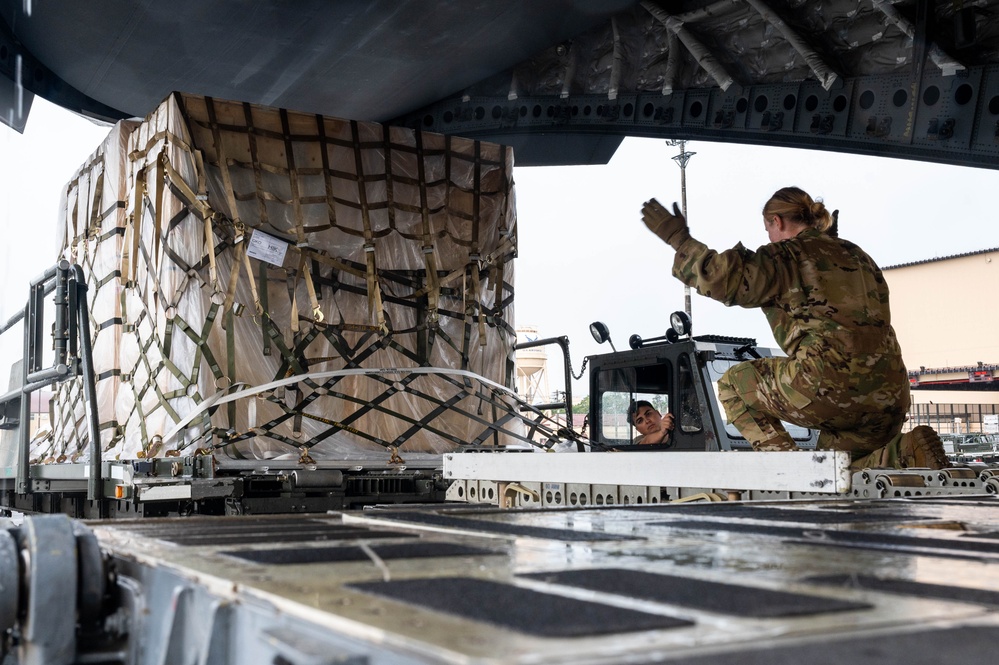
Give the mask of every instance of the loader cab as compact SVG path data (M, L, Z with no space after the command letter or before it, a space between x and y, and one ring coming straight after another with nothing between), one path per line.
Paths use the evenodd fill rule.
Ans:
M634 449L651 450L706 450L704 419L699 396L695 386L694 370L690 353L692 343L686 342L675 346L617 352L591 358L590 390L591 400L591 440L605 446L620 450ZM628 412L632 402L647 401L662 414L672 413L674 417L674 431L668 443L638 446L639 432L628 421Z
M755 358L775 355L770 349L758 348L754 339L709 335L690 337L689 322L675 314L672 318L675 324L665 336L643 340L634 334L629 341L630 349L590 357L590 415L590 439L602 448L623 451L705 451L750 449L750 445L734 426L725 422L724 410L719 403L717 381L731 365ZM671 439L665 444L639 445L640 434L628 420L628 411L631 403L646 400L662 414L673 413L674 427ZM815 431L785 423L785 427L801 448L815 448L817 437ZM600 336L594 331L594 337L600 342Z

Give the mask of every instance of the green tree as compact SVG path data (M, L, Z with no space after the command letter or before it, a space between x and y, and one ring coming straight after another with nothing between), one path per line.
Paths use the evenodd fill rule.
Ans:
M652 403L654 408L662 414L669 412L669 402L668 395L664 394L657 395L652 395L645 398Z
M601 394L601 412L605 414L626 414L631 403L631 394L622 392L609 392Z
M601 411L606 414L626 414L633 399L650 401L657 410L664 414L669 411L669 396L665 394L635 394L612 392L607 392L602 395ZM579 414L590 413L590 396L588 395L573 405L572 412Z

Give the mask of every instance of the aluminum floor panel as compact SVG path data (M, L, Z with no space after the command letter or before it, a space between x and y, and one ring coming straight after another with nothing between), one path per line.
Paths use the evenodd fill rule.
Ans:
M815 662L898 663L944 662L959 649L966 663L994 650L999 618L992 591L999 587L999 554L987 545L999 519L999 498L950 502L937 498L932 501L907 500L788 502L748 506L730 503L575 509L499 511L448 505L378 509L304 518L292 515L287 523L308 528L313 521L344 527L343 541L281 543L281 520L228 517L197 521L199 535L217 523L219 542L185 546L163 540L161 534L183 532L184 519L91 524L103 546L114 554L122 575L147 589L147 607L156 609L149 625L181 625L180 619L158 616L158 595L171 599L195 589L214 601L204 605L255 616L230 622L232 662L260 663L263 635L303 635L322 652L362 655L370 665L404 663L630 663ZM906 547L842 547L842 541L904 543ZM235 546L223 536L236 532L254 544ZM150 655L164 636L155 632L146 637ZM891 654L892 661L872 660L874 654Z

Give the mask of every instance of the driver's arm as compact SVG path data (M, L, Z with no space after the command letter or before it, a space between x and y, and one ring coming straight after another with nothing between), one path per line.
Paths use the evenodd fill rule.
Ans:
M639 443L643 445L661 444L669 441L674 425L674 419L672 414L667 413L662 416L660 432L651 433L643 437Z

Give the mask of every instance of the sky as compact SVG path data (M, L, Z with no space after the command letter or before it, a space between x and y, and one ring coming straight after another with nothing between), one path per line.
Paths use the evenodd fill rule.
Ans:
M627 138L607 166L515 167L519 247L515 283L515 324L536 327L542 337L568 336L573 372L577 374L586 355L611 351L592 340L588 325L597 319L607 324L617 349L627 349L629 336L655 337L665 333L670 312L683 309L683 286L670 275L673 251L645 229L640 216L641 203L654 196L665 204L681 200L680 167L672 159L680 150L660 139ZM796 185L840 212L840 235L862 246L883 267L999 246L999 221L994 192L999 191L999 171L837 153L692 141L685 145L691 156L686 169L688 219L692 235L718 250L740 243L753 249L767 242L760 212L769 196L782 186ZM5 321L25 304L29 281L57 259L61 194L66 184L110 130L36 98L23 136L0 124L0 227L5 235L0 250L0 321ZM762 312L726 307L694 294L692 298L693 333L754 337L763 346L775 346ZM0 336L0 374L5 374L12 352L21 350L20 327ZM561 351L552 346L548 357L550 390L562 389ZM571 389L577 400L588 392L585 381L576 381Z
M3 237L0 247L0 322L5 322L26 305L29 283L57 261L59 248L57 232L62 193L76 172L105 138L111 128L89 121L35 96L23 135L0 123L0 227ZM5 390L11 362L22 355L23 328L19 325L0 336L0 379Z
M541 337L568 335L574 374L586 355L611 351L594 343L587 329L595 319L607 324L617 349L626 349L632 333L648 338L665 334L670 312L684 309L683 285L670 275L674 252L646 229L639 214L643 202L655 196L665 205L681 200L681 170L673 158L680 150L656 139L626 139L608 165L515 169L519 244L515 298L517 324L536 326ZM693 154L686 167L687 215L692 235L715 249L726 249L740 242L752 250L767 242L761 211L768 198L780 187L794 185L823 200L830 210L839 209L839 235L860 245L881 267L999 247L999 215L994 192L999 191L999 171L839 153L692 141L685 148ZM693 293L692 300L693 333L753 337L763 346L776 346L762 311L727 307ZM561 352L555 347L547 355L551 390L561 387ZM574 399L588 392L584 382L574 382Z

